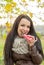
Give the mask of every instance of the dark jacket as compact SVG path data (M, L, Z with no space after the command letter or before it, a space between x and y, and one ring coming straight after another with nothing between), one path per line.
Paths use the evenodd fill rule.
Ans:
M42 61L43 60L42 56L37 49L35 45L30 48L29 49L29 53L25 54L20 54L13 52L13 58L16 65L39 65Z

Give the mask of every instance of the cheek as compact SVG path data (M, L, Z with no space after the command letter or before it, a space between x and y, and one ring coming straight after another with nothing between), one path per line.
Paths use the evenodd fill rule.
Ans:
M30 32L30 27L29 30Z
M30 32L30 29L26 30L29 32Z
M24 29L20 26L18 29L19 32L23 30Z

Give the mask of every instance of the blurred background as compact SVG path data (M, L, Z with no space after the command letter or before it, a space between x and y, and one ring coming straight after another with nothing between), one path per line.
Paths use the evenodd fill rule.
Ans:
M3 53L4 45L6 38L7 35L11 29L14 22L17 16L21 14L26 14L32 19L34 27L38 36L40 37L42 44L41 42L43 50L44 53L44 0L0 0L0 65L4 65L3 59L4 61ZM40 64L43 65L44 65L44 61Z

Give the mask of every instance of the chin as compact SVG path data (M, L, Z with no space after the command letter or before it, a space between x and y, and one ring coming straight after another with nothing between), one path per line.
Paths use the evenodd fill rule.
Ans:
M23 35L19 35L19 37L23 38Z

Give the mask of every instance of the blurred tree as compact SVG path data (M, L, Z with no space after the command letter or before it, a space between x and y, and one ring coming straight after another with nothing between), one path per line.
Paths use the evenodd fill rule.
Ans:
M3 1L11 2L14 0L5 0Z
M6 29L8 33L11 29L12 25L12 24L8 22L6 24Z
M18 7L15 8L16 12L20 12L20 8L16 8Z
M22 2L26 2L26 0L21 0Z
M7 16L8 16L7 18L10 18L9 20L10 23L10 20L12 17L15 17L15 15L17 16L18 15L20 14L23 13L23 14L28 14L32 18L33 17L33 13L35 17L44 22L44 19L43 19L44 16L41 16L42 15L44 14L44 12L42 10L44 8L44 2L42 0L3 0L3 1L6 1L5 4L4 3L3 4L0 4L1 5L0 8L2 12L1 13L3 12L3 13L7 13ZM32 7L32 10L34 7L38 9L37 15L36 12L34 12L35 10L34 10L32 12L31 7ZM4 18L4 16L0 15L0 19L2 19L3 18L5 19L7 17L5 16L5 18ZM35 2L37 5L34 6ZM29 4L30 2L31 4ZM32 4L32 3L34 3ZM14 15L14 14L16 14ZM29 8L28 8L29 7ZM4 15L5 15L5 14ZM40 16L39 16L40 15ZM2 17L1 16L2 16Z
M15 2L11 2L12 7L16 7L17 3Z
M1 24L0 29L0 36L2 37L3 36L2 31L3 33L3 26Z
M35 0L31 0L29 1L33 1Z
M17 3L16 5L16 2L10 2L12 3L7 3L5 7L5 12L8 12L6 13L11 12L12 12L13 7L16 7Z
M25 11L23 11L22 14L27 14L27 12Z
M37 0L37 2L40 2L42 0Z
M6 12L11 12L12 10L12 5L10 4L6 4L5 9Z
M33 17L33 13L31 12L29 12L29 16L32 18Z

